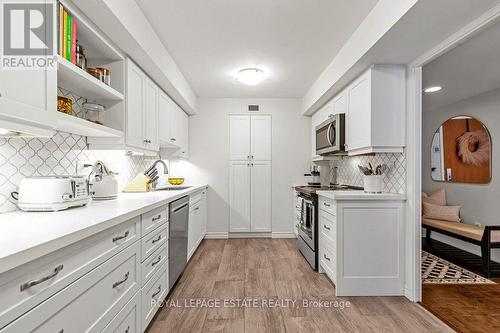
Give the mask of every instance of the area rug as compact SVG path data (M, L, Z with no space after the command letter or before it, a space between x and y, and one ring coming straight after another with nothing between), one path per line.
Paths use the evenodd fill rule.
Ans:
M494 284L496 283L481 276L436 256L422 250L422 282L425 284Z

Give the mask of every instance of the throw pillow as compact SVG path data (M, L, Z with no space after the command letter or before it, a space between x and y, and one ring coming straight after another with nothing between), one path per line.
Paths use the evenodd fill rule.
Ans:
M436 205L424 202L423 205L423 217L426 218L456 222L461 222L460 215L460 210L462 206L446 206Z
M422 192L422 202L429 203L434 205L445 206L447 205L446 194L446 193L445 189L441 189L429 195L428 195L424 192Z

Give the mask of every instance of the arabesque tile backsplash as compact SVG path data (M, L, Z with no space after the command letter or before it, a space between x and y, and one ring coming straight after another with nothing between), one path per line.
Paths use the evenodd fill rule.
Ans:
M17 191L19 183L23 178L31 176L64 175L86 175L92 170L83 168L83 164L92 164L98 160L103 161L112 171L117 173L119 188L123 188L129 180L133 178L137 173L143 171L151 164L155 157L147 157L139 155L128 155L122 150L107 150L103 151L87 149L86 137L59 132L51 138L23 138L19 137L5 138L0 138L0 213L17 210L16 202L10 196L13 191Z

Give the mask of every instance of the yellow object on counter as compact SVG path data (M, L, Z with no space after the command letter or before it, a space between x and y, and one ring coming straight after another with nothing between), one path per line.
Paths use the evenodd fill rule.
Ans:
M180 177L170 177L169 176L168 181L171 185L180 185L184 183L184 178Z
M147 192L151 191L151 181L149 177L148 177L143 173L139 173L134 179L127 184L123 190L123 192Z

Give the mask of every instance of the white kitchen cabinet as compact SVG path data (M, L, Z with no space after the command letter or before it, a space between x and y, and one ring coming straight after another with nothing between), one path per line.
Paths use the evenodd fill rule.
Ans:
M257 161L270 161L272 157L271 156L271 150L272 130L271 117L266 115L261 116L255 115L257 116L250 116L251 126L251 145L250 149L251 155L251 159Z
M229 123L230 147L230 160L234 161L239 160L249 160L270 161L272 152L272 121L270 115L230 115Z
M402 152L405 145L405 68L400 66L373 66L347 87L347 114L346 118L347 128L346 149L350 155L354 155L370 153L397 153Z
M320 273L325 273L335 285L336 296L402 296L404 292L404 238L403 214L404 196L396 194L372 195L360 191L338 192L318 192L319 197L318 222Z
M272 124L270 115L230 115L229 119L230 153L230 179L229 184L230 200L230 232L238 233L245 232L272 232L271 217L271 192Z
M250 166L250 161L230 161L229 189L230 217L230 232L250 232L251 207L250 190L251 183Z
M206 189L205 189L197 193L190 195L190 202L188 232L188 249L187 260L189 260L194 253L205 236L206 232L207 216L207 196Z
M250 163L251 181L251 185L250 189L251 193L251 221L250 226L251 232L271 232L272 227L271 196L271 162L267 161L253 161Z
M158 96L158 114L159 122L158 126L159 142L162 147L170 147L172 135L171 136L172 124L172 112L174 103L167 94L160 89Z
M126 95L127 99L126 116L126 144L141 149L156 151L159 149L158 129L158 89L154 82L146 76L144 72L129 59L127 61L127 84Z
M189 154L189 117L177 104L173 103L172 111L171 116L171 124L170 131L171 135L170 142L173 146L177 148L174 152L172 156L177 157L184 158L188 158Z
M159 150L158 121L158 96L159 90L155 83L148 78L145 85L145 91L144 95L145 99L144 103L143 126L144 126L143 130L144 142L147 149L154 150Z

